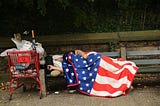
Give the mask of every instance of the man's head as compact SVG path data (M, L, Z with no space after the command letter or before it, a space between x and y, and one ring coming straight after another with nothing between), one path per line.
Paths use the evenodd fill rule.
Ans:
M62 62L63 60L63 56L61 55L54 55L53 58L54 61L57 61Z

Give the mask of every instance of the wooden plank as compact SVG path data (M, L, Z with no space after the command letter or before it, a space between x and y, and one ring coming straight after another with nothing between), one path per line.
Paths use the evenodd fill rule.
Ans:
M149 30L147 31L133 31L123 32L119 32L120 41L136 41L149 40L147 41L152 40L160 40L160 30Z
M157 68L151 67L153 68L139 68L138 74L139 73L159 73L160 71L160 67L155 67Z
M138 56L149 55L160 55L160 50L147 50L145 51L127 51L127 56L137 56L140 55Z
M134 64L141 65L151 65L160 64L160 59L143 59L139 60L129 60L136 63Z
M37 41L41 43L46 46L49 45L56 45L54 46L61 45L65 45L82 44L99 44L114 41L133 41L150 40L160 40L160 30L150 30L148 31L136 31L122 32L104 33L88 33L74 34L56 35L41 35L35 36L36 41ZM14 44L10 39L10 37L0 37L1 41L0 42L0 47L2 48L13 47L14 45ZM23 39L30 40L31 40L31 36L23 36Z

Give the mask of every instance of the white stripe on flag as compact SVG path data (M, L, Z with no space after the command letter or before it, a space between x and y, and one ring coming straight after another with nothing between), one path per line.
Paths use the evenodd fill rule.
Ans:
M97 74L95 81L100 84L108 84L112 86L114 88L119 88L122 84L126 84L128 88L130 87L131 83L132 82L128 80L126 75L125 77L124 77L118 80L108 77L104 76L99 76L101 75Z
M100 61L100 66L105 69L109 71L114 72L118 70L119 69L113 66L113 65L108 63L102 59Z
M91 54L97 54L97 52L91 52L87 53L87 56Z

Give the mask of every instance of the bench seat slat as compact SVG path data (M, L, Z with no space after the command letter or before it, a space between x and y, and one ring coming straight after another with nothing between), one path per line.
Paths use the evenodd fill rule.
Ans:
M152 65L156 64L160 64L160 59L144 59L140 60L129 60L136 63L134 64L141 65L150 65L154 64Z
M160 67L154 67L156 68L151 67L153 68L139 68L138 73L159 73L160 71Z
M147 50L145 51L127 51L127 56L137 56L140 55L138 56L145 55L160 55L160 50Z

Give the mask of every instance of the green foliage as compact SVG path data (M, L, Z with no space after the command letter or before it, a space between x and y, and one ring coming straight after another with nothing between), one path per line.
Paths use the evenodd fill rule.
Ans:
M129 8L129 0L117 0L118 4L117 2L118 6L118 8L121 9L125 10Z
M21 2L24 6L25 7L29 9L29 8L33 8L34 5L33 0L19 0L19 2ZM17 2L18 4L18 0L14 0Z
M86 11L84 11L78 7L74 7L74 12L73 10L74 14L74 20L75 18L73 25L74 23L75 27L79 27L83 25L84 23L85 25L85 21L87 18L87 14L84 12Z
M58 0L58 2L60 2L63 8L66 9L66 6L67 8L70 4L70 0Z
M42 16L43 14L43 17L46 13L46 6L47 0L37 0L37 8L40 12Z
M111 32L124 31L145 30L160 29L160 20L159 22L160 16L159 12L160 10L160 0L1 0L0 3L0 35L8 35L12 34L16 32L22 32L25 30L31 30L32 28L36 29L39 34L59 34L66 33L99 32Z

